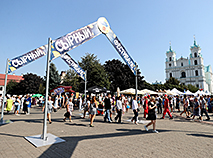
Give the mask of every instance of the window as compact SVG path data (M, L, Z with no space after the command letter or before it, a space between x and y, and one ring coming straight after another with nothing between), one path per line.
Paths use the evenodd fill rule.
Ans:
M195 60L194 63L194 65L197 65L197 60Z
M196 87L199 88L199 84L196 84Z
M172 59L173 58L169 57L169 61L172 61Z
M172 77L172 73L170 73L170 79Z
M170 62L169 67L171 67L171 63Z
M195 76L198 76L198 70L195 70Z
M181 63L181 66L183 66L183 63Z
M195 57L197 57L197 53L195 51L194 56Z
M186 73L184 72L181 73L181 78L186 78Z

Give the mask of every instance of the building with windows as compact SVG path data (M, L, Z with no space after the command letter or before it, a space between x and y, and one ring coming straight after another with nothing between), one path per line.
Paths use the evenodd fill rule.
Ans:
M171 44L169 49L166 53L167 58L166 59L165 66L166 66L165 70L166 74L166 80L167 80L171 77L173 77L177 79L182 83L186 85L191 84L199 88L199 89L203 89L206 93L206 91L213 93L213 75L212 70L210 65L206 66L204 66L201 50L200 46L196 44L196 40L194 40L194 44L189 48L191 52L189 57L185 58L181 56L178 60L176 57L176 53L172 50L171 46Z

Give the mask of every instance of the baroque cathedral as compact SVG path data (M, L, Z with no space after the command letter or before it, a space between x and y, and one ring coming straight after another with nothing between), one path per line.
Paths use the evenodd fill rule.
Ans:
M171 77L173 77L179 80L182 84L186 85L190 84L195 86L204 91L204 92L208 92L213 93L213 76L212 69L210 65L206 66L204 66L203 59L200 46L196 44L196 40L194 38L194 43L190 48L191 53L189 57L185 58L181 56L178 60L176 57L176 53L172 50L171 46L171 44L169 49L166 53L167 58L166 59L165 66L166 66L165 70L166 74L166 80L167 80Z

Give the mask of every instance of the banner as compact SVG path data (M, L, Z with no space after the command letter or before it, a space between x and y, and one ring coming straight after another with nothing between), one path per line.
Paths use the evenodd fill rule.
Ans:
M82 28L67 34L68 35L63 36L59 38L54 41L53 40L52 49L51 60L53 60L62 55L62 54L66 54L69 51L73 49L91 39L92 39L97 36L101 34L101 33L97 26L97 22L92 23Z
M54 89L54 95L58 95L64 92L65 91L64 88L60 87L56 89Z
M72 59L69 55L70 54L62 54L61 57L70 67L74 69L77 74L84 80L85 80L85 71L76 63L78 62L74 62L76 61Z
M97 23L98 27L102 33L104 33L114 47L129 67L134 74L135 76L136 74L136 67L135 63L131 57L128 53L125 48L122 44L118 38L111 29L109 24L107 20L103 17L102 17L98 19Z
M12 72L17 69L33 61L35 61L35 60L44 56L47 54L47 45L43 45L45 46L42 46L38 48L27 53L15 58L11 59L9 63L8 73Z
M111 43L123 59L130 68L132 72L136 75L136 67L135 63L126 50L116 35L112 31L108 22L104 17L100 17L97 22L95 22L77 30L67 34L57 39L52 41L51 50L52 51L51 55L50 60L53 60L62 55L82 44L91 39L101 34L105 34ZM8 72L9 73L37 59L46 55L47 53L47 45L45 45L40 47L25 54L10 60ZM75 70L79 75L81 77L85 80L85 73L77 63L68 55L65 55L61 58L64 59L67 64Z
M52 41L52 47L51 60L52 60L69 51L80 45L93 38L101 34L100 30L98 29L97 24L96 22L93 23L88 25L82 28L67 34L67 35L64 36ZM8 73L10 73L23 66L26 65L31 62L36 60L37 59L46 55L47 53L47 46L49 45L44 45L23 55L22 55L11 60L10 61L8 71Z

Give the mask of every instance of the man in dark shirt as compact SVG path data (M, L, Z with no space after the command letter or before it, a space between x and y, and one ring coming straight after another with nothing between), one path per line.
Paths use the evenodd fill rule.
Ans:
M111 109L111 102L112 102L111 98L111 94L107 94L109 95L104 99L105 115L104 120L105 123L108 118L108 122L110 122L111 124L112 121L110 117Z

